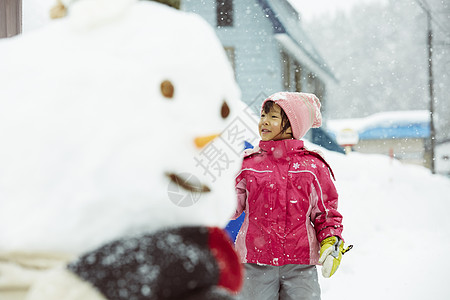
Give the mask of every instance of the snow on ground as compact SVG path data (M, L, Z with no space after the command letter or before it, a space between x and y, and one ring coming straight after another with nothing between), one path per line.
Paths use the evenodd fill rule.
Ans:
M412 165L406 165L382 155L368 155L353 152L346 156L324 150L326 158L330 162L337 179L336 184L340 197L339 209L344 217L344 236L347 245L353 243L354 249L344 255L340 268L331 279L320 278L323 300L340 299L352 300L381 299L450 299L450 292L447 286L450 263L446 256L450 248L450 241L447 237L450 230L450 219L448 215L450 207L450 179L437 175L432 175L428 169Z

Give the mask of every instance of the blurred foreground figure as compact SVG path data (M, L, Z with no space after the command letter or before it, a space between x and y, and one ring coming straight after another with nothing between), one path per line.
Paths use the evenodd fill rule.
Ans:
M0 42L0 229L0 299L220 299L231 299L240 288L242 275L238 258L222 230L235 210L234 177L241 162L222 133L236 117L240 109L240 94L223 49L212 28L198 16L181 12L167 5L149 1L117 0L60 1L60 17L43 29ZM215 149L222 161L221 169L207 164L206 157Z

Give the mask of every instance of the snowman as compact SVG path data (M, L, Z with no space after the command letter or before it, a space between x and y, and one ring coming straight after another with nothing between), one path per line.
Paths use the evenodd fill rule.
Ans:
M242 145L228 132L241 112L240 93L223 49L212 28L200 16L179 11L167 5L151 1L115 0L61 1L58 12L65 17L53 21L44 28L0 42L0 299L231 299L240 288L242 273L237 257L227 237L222 230L235 210L234 177L240 166L240 157L236 153Z

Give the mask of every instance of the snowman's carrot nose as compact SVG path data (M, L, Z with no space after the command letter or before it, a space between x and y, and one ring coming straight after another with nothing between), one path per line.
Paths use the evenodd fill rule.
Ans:
M196 137L194 140L194 142L198 148L202 148L207 144L214 139L220 135L218 134L213 134L215 135L204 136Z

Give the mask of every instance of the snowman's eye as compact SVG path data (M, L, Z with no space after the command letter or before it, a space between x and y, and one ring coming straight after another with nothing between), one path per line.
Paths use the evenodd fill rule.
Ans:
M228 105L225 100L224 101L221 108L221 115L223 119L227 118L230 113L230 109Z
M167 98L173 98L174 92L174 87L172 83L168 80L164 80L161 84L160 87L162 95Z

